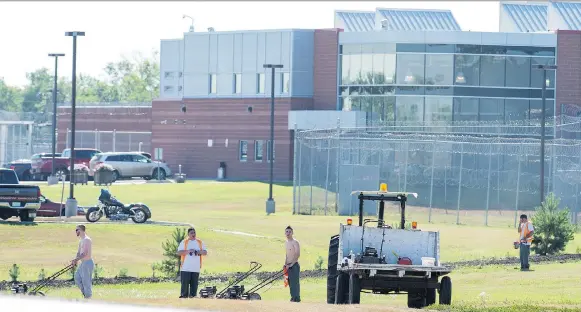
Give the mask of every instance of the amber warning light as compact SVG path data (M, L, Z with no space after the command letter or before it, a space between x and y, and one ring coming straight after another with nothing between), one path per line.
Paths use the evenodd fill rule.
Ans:
M385 183L381 183L380 186L380 191L383 192L387 192L387 184Z
M352 225L352 220L353 219L349 218L347 220L347 225Z
M412 229L417 229L417 223L418 222L414 221L412 223Z

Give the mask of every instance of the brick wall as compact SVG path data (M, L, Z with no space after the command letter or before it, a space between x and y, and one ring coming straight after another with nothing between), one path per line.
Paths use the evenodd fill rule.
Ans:
M314 91L313 102L315 110L335 110L337 99L337 80L338 70L337 66L338 60L338 42L340 29L316 29L314 35Z

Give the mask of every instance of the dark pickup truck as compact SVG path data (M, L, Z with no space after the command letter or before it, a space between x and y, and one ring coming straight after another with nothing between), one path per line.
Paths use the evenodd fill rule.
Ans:
M36 216L37 210L41 207L40 198L41 194L39 186L33 185L24 185L20 184L17 175L14 170L8 169L0 169L0 219L5 220L11 217L19 217L22 222L32 222Z
M39 180L46 181L51 174L52 168L52 157L44 157L33 157L31 160L31 173L34 180ZM66 175L68 180L68 168L70 168L70 149L66 148L59 157L55 157L55 172L57 176ZM86 148L75 148L75 164L85 164L88 168L91 158L96 154L101 153L101 150Z

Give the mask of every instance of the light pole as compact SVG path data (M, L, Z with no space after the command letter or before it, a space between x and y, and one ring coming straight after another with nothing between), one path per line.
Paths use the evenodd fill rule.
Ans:
M546 101L546 93L547 81L546 74L547 70L556 70L558 65L535 65L534 68L536 69L543 70L542 91L542 99L541 122L541 132L540 163L540 203L544 202L544 183L545 151L545 135Z
M56 138L57 116L57 103L58 65L58 57L63 57L66 55L63 53L51 53L47 56L55 58L54 81L53 90L52 89L53 105L52 130L52 154L51 175L49 181L47 181L49 185L58 183L58 179L55 175L55 164L56 142Z
M264 64L263 67L264 69L271 68L271 100L270 123L270 149L268 155L270 162L269 193L269 197L266 203L266 210L267 214L274 213L275 211L275 202L273 198L273 165L274 161L273 157L274 153L274 107L275 73L275 68L283 68L283 65L279 64Z
M85 36L85 32L75 31L67 32L66 31L65 36L73 37L72 66L72 83L71 106L71 136L70 159L69 182L70 180L70 195L66 202L66 217L76 215L77 207L77 202L74 196L74 180L73 178L75 154L74 150L75 146L75 130L76 108L76 64L77 36Z

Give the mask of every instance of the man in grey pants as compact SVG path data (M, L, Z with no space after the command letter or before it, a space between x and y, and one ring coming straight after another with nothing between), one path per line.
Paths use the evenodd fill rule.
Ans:
M300 302L300 284L299 280L300 274L300 266L298 262L300 255L300 247L299 243L293 236L294 232L291 226L287 226L285 230L285 235L287 239L285 246L286 252L285 263L282 269L287 269L288 275L288 280L290 291L291 298L290 302Z
M92 297L92 276L94 268L94 263L92 259L92 242L89 236L86 235L86 229L84 225L78 225L75 230L77 237L80 238L77 255L71 262L75 267L80 259L81 263L74 275L75 282L81 291L85 299L88 299Z

